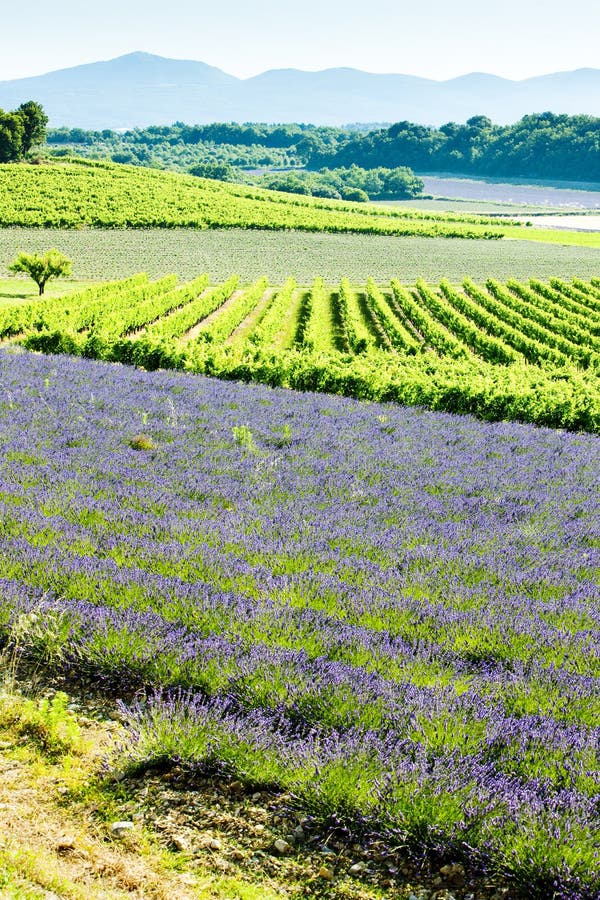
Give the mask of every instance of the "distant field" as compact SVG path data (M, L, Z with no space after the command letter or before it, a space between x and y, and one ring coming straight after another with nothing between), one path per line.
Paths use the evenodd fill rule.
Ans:
M59 230L54 229L13 228L0 230L0 275L19 250L41 252L55 246L73 260L73 271L76 278L101 280L125 277L144 270L153 278L174 271L181 279L190 279L200 271L207 271L213 280L223 280L234 270L247 282L266 275L273 284L292 275L299 284L307 284L320 274L327 282L337 283L343 276L358 284L370 276L382 282L395 278L411 283L421 276L431 282L445 278L458 282L468 275L475 280L539 277L543 280L553 276L590 278L600 275L600 249L519 241L454 240L441 238L396 238L391 236L257 231L237 229L221 230L161 229L116 231L108 229Z
M468 200L492 202L526 204L544 207L573 207L581 209L600 209L600 185L592 183L582 183L539 180L536 184L524 179L479 178L422 174L425 192L433 195Z
M380 206L372 204L354 204L265 190L144 168L78 160L38 166L19 164L0 164L0 225L15 227L79 230L87 227L124 230L185 228L192 231L231 229L266 232L384 236L477 241L496 244L507 238L522 242L577 246L600 249L600 233L564 232L527 226L516 220L475 214ZM408 248L399 242L400 252Z
M535 215L540 214L575 212L582 212L581 208L574 206L570 207L556 206L540 206L531 204L500 202L480 200L468 200L457 198L432 197L425 199L414 198L409 200L372 201L373 205L400 208L412 208L437 212L475 213L496 216L502 215L509 216L527 214Z
M422 172L425 193L431 195L431 199L392 201L375 201L376 205L400 208L408 207L439 212L472 213L513 216L519 214L541 215L539 214L596 211L600 209L600 185L569 182L554 182L546 181L534 182L516 179L510 182L500 179L478 179L471 177L429 175Z
M566 213L542 215L537 215L534 217L523 217L523 220L527 220L531 223L530 227L546 229L557 229L570 231L591 232L600 232L600 213L588 212L584 213Z

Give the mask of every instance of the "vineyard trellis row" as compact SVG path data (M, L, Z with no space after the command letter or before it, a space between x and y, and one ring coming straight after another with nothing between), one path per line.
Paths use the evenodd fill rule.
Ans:
M382 397L433 406L500 418L522 416L530 421L596 430L599 416L600 311L599 283L574 280L571 285L554 278L549 286L532 279L527 285L512 279L504 285L490 278L483 287L466 278L461 287L444 280L434 286L421 279L412 287L395 280L385 287L370 278L362 285L351 285L347 278L338 285L328 285L318 277L309 288L299 288L293 278L269 289L266 276L245 287L235 273L223 283L211 286L206 274L180 286L174 274L151 282L143 275L87 289L78 294L10 306L0 314L0 338L21 341L30 349L77 353L90 357L134 363L150 368L167 367L359 395ZM569 395L559 400L558 381ZM504 386L498 371L507 369ZM523 407L523 397L529 390L532 396Z

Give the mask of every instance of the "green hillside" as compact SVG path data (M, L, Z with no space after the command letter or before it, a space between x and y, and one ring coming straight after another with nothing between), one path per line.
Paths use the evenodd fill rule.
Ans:
M402 235L484 238L502 238L503 228L493 219L477 216L432 213L428 211L387 209L287 194L172 173L110 163L71 160L47 165L0 164L0 226L18 226L142 228L148 227L239 228Z

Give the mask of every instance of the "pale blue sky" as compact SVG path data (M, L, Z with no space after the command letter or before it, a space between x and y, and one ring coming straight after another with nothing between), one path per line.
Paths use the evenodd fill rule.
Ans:
M336 66L350 66L372 72L396 72L445 79L480 70L514 79L584 67L600 68L600 0L470 0L332 0L263 0L253 3L242 0L159 0L101 0L92 4L82 0L33 0L28 4L11 3L3 8L0 27L0 80L23 77L140 50L170 57L201 60L243 78L268 69L290 67L315 70Z

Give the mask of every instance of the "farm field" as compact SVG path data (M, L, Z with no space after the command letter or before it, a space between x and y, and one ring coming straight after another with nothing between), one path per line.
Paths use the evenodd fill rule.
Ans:
M421 176L424 182L425 192L437 196L490 203L497 202L515 204L529 204L534 206L548 207L584 209L596 210L600 209L600 185L568 182L534 181L523 179L508 181L499 178L475 179L471 177L441 176L423 173Z
M19 164L0 164L0 224L8 226L68 228L97 227L122 228L238 228L308 232L374 234L433 238L495 240L505 237L530 242L544 242L600 248L600 234L567 233L557 235L557 230L527 227L516 220L501 220L492 216L380 206L375 204L355 204L266 190L150 169L102 162L72 161L35 166Z
M221 767L253 785L281 785L312 815L383 835L389 842L506 874L526 898L593 900L600 892L597 825L598 710L599 437L508 423L492 424L436 412L222 381L4 349L0 352L2 513L2 635L48 666L93 678L125 695L142 685L151 690L146 702L130 705L129 763L142 767L171 759L197 773Z
M535 182L515 179L514 183L504 182L500 179L475 179L471 177L443 176L434 176L422 173L425 193L429 194L431 198L393 201L374 201L376 205L402 208L411 207L436 211L475 213L512 217L516 215L529 216L534 223L540 217L555 214L577 213L583 215L592 214L600 208L600 185L553 182ZM544 228L549 224L543 221Z
M78 281L53 284L43 299L27 279L0 279L0 643L73 683L88 678L128 700L126 770L175 764L192 776L223 773L247 785L286 791L320 828L348 828L365 845L373 835L388 848L450 864L509 885L511 900L599 900L600 845L597 828L598 702L600 345L600 235L568 234L486 218L328 203L119 166L76 165L0 168L0 218L20 224L0 229L0 268L19 253L55 247L73 259ZM355 896L339 870L340 896Z
M411 208L441 212L476 213L493 216L505 216L509 217L528 214L534 216L542 214L565 213L582 213L581 207L569 206L565 207L548 205L543 206L523 203L464 199L460 197L431 196L422 198L413 198L409 200L376 200L370 201L375 205L401 208Z
M226 228L237 227L255 229L324 232L434 236L485 239L501 239L503 231L494 220L485 217L411 210L386 210L366 204L354 204L284 193L150 169L100 162L74 161L44 165L0 164L0 223L5 226L72 228L84 227L139 228L149 227Z
M71 230L27 228L0 229L0 269L4 269L21 250L41 253L53 246L72 259L76 278L99 280L123 278L145 270L153 279L174 271L181 279L190 280L200 271L207 271L214 281L225 280L234 268L243 281L253 281L265 274L273 284L292 276L300 284L308 284L319 275L328 283L338 283L344 276L359 284L370 274L379 282L388 282L393 278L412 283L420 276L434 283L444 278L460 283L467 275L479 282L493 276L498 280L579 276L588 279L600 274L600 248L558 245L515 240L489 241L461 239L405 237L400 240L393 236L244 230L152 229L93 229Z
M525 283L512 279L505 284L489 278L484 286L467 279L458 287L445 280L433 287L420 278L413 287L394 280L383 287L371 279L361 286L352 286L347 278L334 287L317 278L310 287L299 287L293 278L272 287L264 276L245 286L236 273L223 282L211 284L207 273L180 285L175 274L153 281L141 274L120 281L103 283L78 293L9 306L0 312L0 339L22 342L28 349L64 353L143 366L147 369L174 368L228 378L343 394L365 399L383 399L460 413L470 412L486 419L515 419L570 429L600 430L600 392L597 387L600 364L600 279Z

